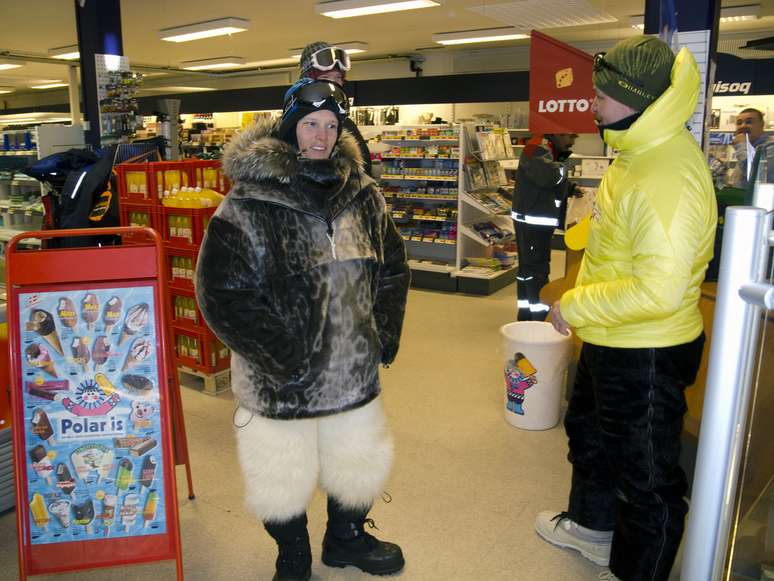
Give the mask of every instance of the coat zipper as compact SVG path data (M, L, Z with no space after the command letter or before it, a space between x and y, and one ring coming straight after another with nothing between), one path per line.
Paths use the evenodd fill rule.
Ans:
M338 260L336 249L336 245L334 237L334 227L333 223L338 216L343 212L346 207L341 209L340 211L329 220L319 215L283 204L271 201L265 201L265 203L281 207L307 215L326 224L326 236L330 242L333 260Z

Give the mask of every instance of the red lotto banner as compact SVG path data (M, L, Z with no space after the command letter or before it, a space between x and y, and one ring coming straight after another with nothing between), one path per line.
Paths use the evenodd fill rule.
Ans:
M157 560L176 559L178 579L183 579L172 441L174 398L169 389L165 315L166 293L161 243L156 232L141 228L103 229L106 234L147 236L147 244L26 251L17 249L18 240L29 237L48 238L93 234L94 230L70 230L27 233L13 238L7 249L8 312L20 578L44 573L114 566Z
M532 30L530 52L530 97L529 128L532 133L552 134L563 133L597 133L597 128L590 108L594 97L592 82L592 56L542 33Z

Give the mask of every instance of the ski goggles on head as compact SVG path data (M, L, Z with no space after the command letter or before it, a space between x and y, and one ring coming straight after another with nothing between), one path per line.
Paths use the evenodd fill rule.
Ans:
M644 90L642 83L632 78L624 73L618 68L605 59L606 52L599 52L594 55L593 60L593 72L599 72L605 69L607 69L621 77L631 84Z
M301 87L293 94L291 99L285 107L285 114L294 106L298 105L320 109L327 102L333 102L338 108L339 115L348 115L350 106L349 99L342 89L332 82L312 82Z
M312 66L316 69L322 71L330 71L338 65L342 71L348 71L351 67L351 62L349 56L344 49L336 47L327 47L317 51L311 55Z

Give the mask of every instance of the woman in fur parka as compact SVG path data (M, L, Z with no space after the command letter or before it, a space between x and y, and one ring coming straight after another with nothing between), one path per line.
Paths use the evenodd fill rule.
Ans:
M394 450L379 396L378 364L391 364L397 353L409 282L404 246L373 179L363 173L358 145L340 126L348 111L348 97L333 83L302 79L287 92L282 119L278 124L257 123L234 139L224 152L223 167L234 186L210 222L199 256L196 283L198 301L208 325L232 351L232 390L239 404L235 419L239 457L246 484L246 502L280 546L275 580L310 579L311 556L305 511L318 482L328 495L328 521L321 560L331 567L353 565L370 574L397 573L405 565L400 547L380 541L364 531L367 514L389 475Z

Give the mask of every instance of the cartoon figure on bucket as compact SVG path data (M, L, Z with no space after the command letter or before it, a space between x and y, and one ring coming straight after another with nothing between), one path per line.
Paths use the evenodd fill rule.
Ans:
M507 409L520 415L524 415L524 411L523 407L526 390L538 383L536 376L537 371L530 361L525 357L523 353L517 352L509 362L505 370L505 377L507 397Z

